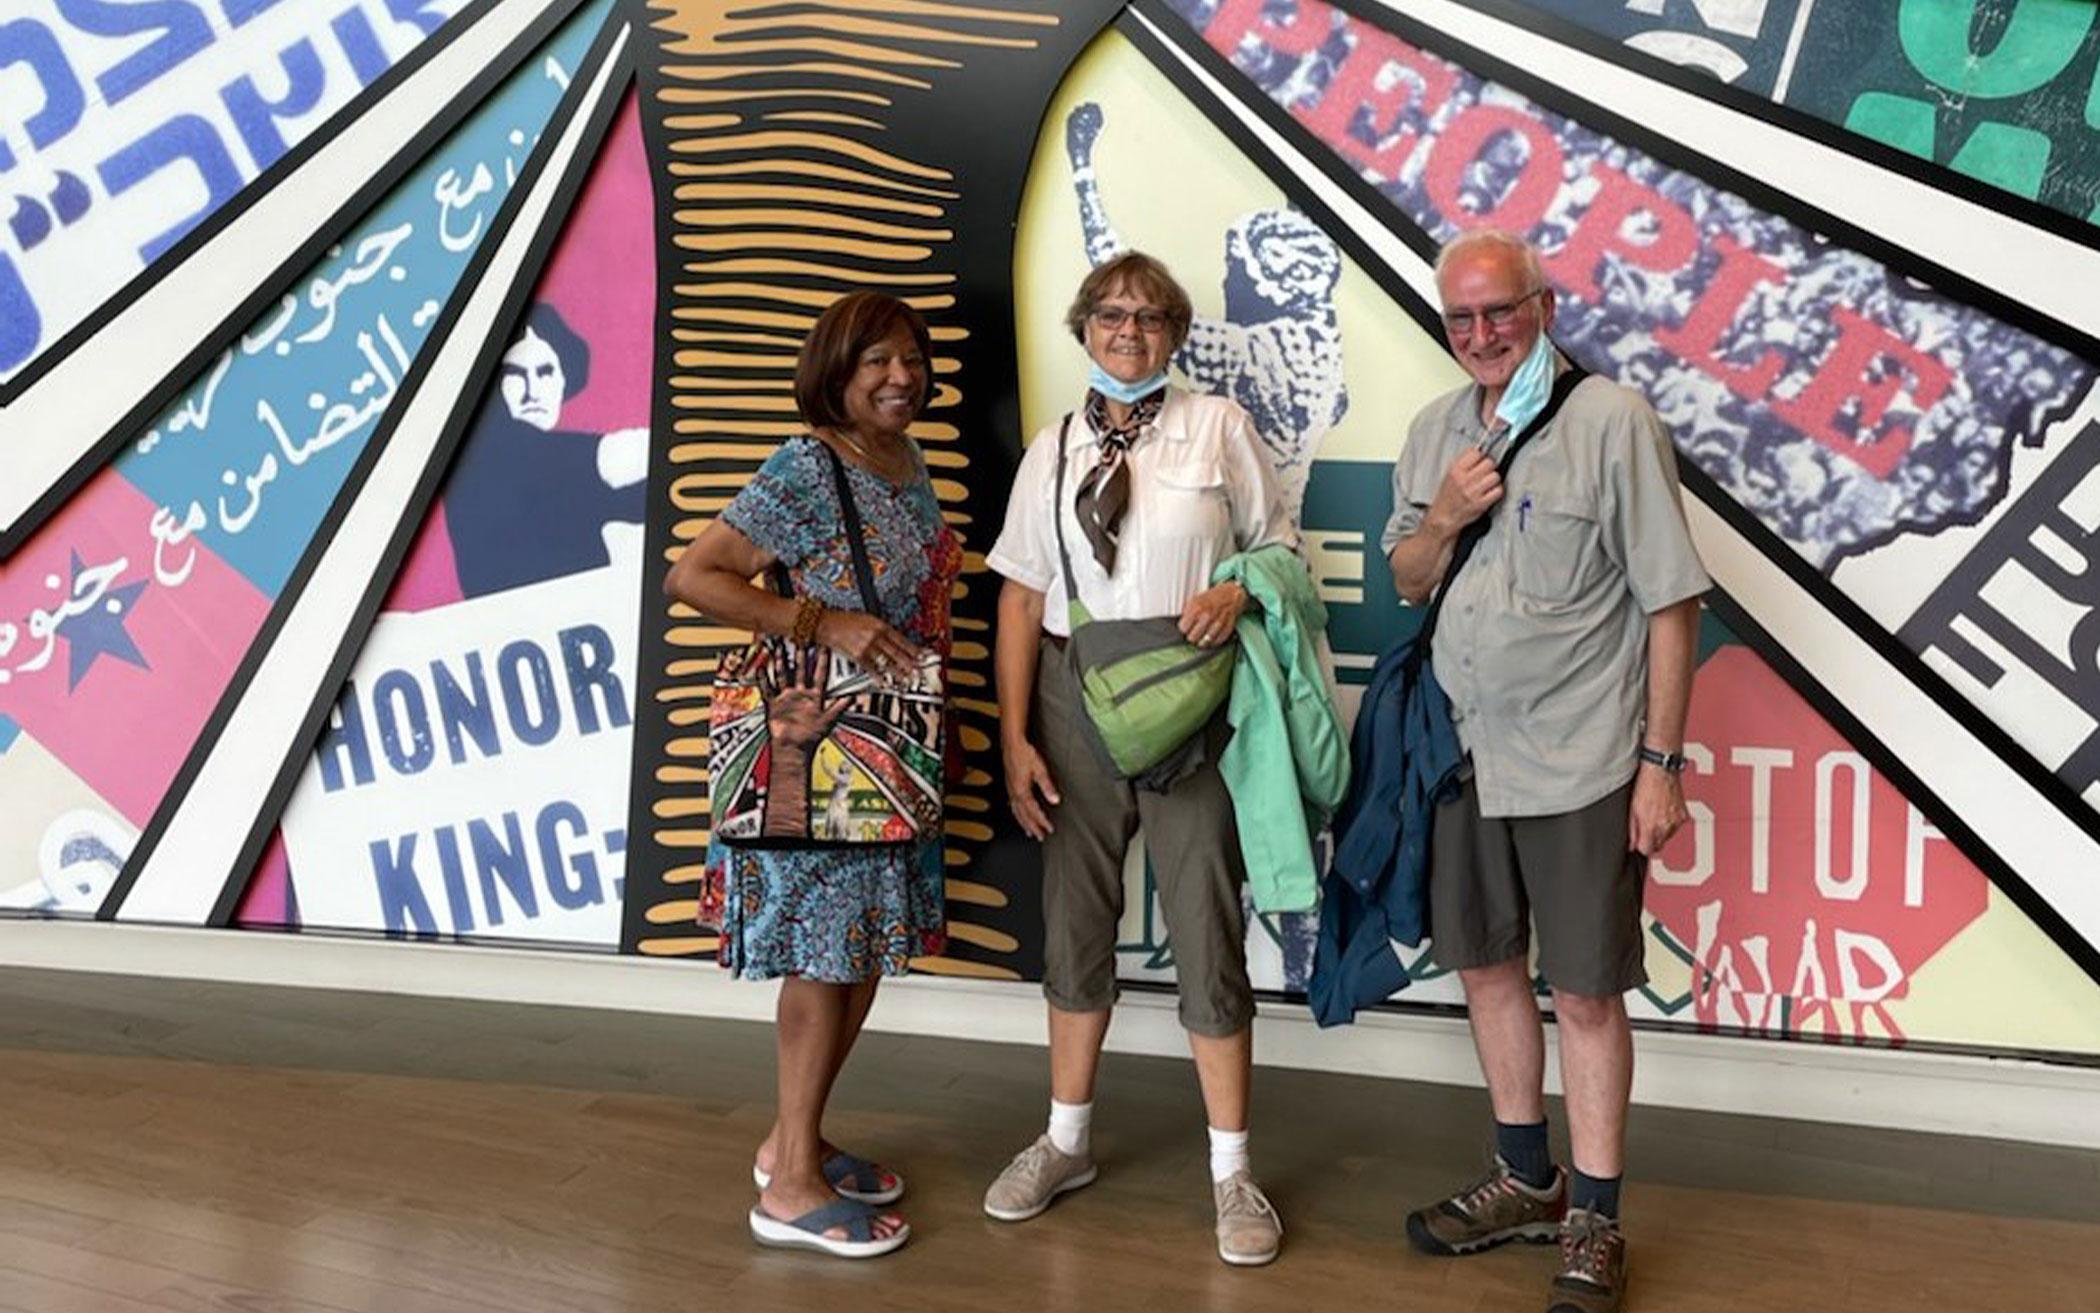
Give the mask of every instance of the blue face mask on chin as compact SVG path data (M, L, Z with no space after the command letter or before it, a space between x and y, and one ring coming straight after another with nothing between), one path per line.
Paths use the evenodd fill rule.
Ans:
M1495 409L1496 419L1506 423L1510 432L1519 431L1542 411L1549 400L1555 375L1553 345L1541 330L1530 352L1511 377Z
M1113 376L1097 362L1091 366L1089 386L1109 399L1125 405L1131 405L1168 384L1168 373L1163 370L1135 382L1126 382Z

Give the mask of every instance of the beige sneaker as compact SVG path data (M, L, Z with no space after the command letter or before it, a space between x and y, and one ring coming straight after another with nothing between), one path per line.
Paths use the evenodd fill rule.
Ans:
M1043 1212L1058 1195L1091 1184L1098 1172L1089 1155L1069 1156L1059 1151L1046 1133L1008 1163L989 1188L984 1200L984 1212L994 1219L1013 1222L1031 1219Z
M1214 1183L1214 1197L1217 1214L1216 1229L1219 1255L1227 1264L1249 1266L1268 1264L1275 1259L1279 1252L1282 1227L1279 1215L1245 1168L1223 1181Z

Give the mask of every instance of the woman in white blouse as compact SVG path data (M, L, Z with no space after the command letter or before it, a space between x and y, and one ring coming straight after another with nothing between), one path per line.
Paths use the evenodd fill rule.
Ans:
M1066 323L1092 359L1091 384L1081 407L1038 433L1023 458L989 564L1004 577L996 641L998 699L1008 797L1017 820L1044 848L1045 992L1048 1001L1052 1097L1048 1131L1007 1166L986 1194L985 1212L1000 1220L1023 1221L1096 1176L1088 1137L1095 1077L1116 994L1115 955L1126 849L1142 824L1175 959L1181 1006L1208 1118L1219 1257L1248 1266L1272 1261L1280 1247L1281 1223L1249 1172L1247 1137L1253 1002L1245 966L1244 878L1231 803L1216 763L1228 730L1221 711L1204 732L1198 762L1177 779L1138 786L1107 771L1085 737L1084 713L1064 646L1070 630L1056 525L1062 518L1072 585L1094 621L1174 616L1188 641L1207 648L1228 641L1248 598L1238 583L1211 584L1214 568L1234 554L1296 539L1278 484L1249 418L1233 401L1174 388L1165 371L1192 322L1188 296L1159 261L1132 251L1098 266L1081 284Z

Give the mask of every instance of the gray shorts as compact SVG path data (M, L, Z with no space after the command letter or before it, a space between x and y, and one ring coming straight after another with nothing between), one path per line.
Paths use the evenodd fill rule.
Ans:
M1539 971L1553 988L1581 996L1610 997L1647 983L1640 907L1648 859L1628 849L1631 782L1604 798L1578 810L1546 816L1484 819L1479 812L1473 780L1468 778L1459 797L1438 807L1432 834L1429 881L1431 957L1438 966L1451 970L1484 967L1527 955L1533 923L1537 925Z
M1063 646L1046 639L1040 648L1033 733L1063 800L1049 811L1054 830L1044 845L1044 990L1049 1003L1063 1012L1091 1012L1111 1008L1117 996L1116 941L1124 907L1124 855L1142 824L1176 971L1180 1022L1191 1033L1212 1037L1234 1036L1250 1024L1255 1008L1245 960L1246 927L1240 898L1245 876L1232 805L1216 761L1230 735L1223 708L1208 728L1210 756L1200 768L1162 794L1138 789L1103 768L1080 719L1085 715Z

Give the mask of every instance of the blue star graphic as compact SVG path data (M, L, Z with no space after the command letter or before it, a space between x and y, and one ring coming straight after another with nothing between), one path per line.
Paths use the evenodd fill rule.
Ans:
M138 597L148 585L144 578L132 583L108 588L89 610L67 617L56 629L56 634L67 641L69 656L69 693L75 689L99 657L106 654L144 669L151 669L124 626ZM75 588L85 565L77 551L72 554L71 565Z

